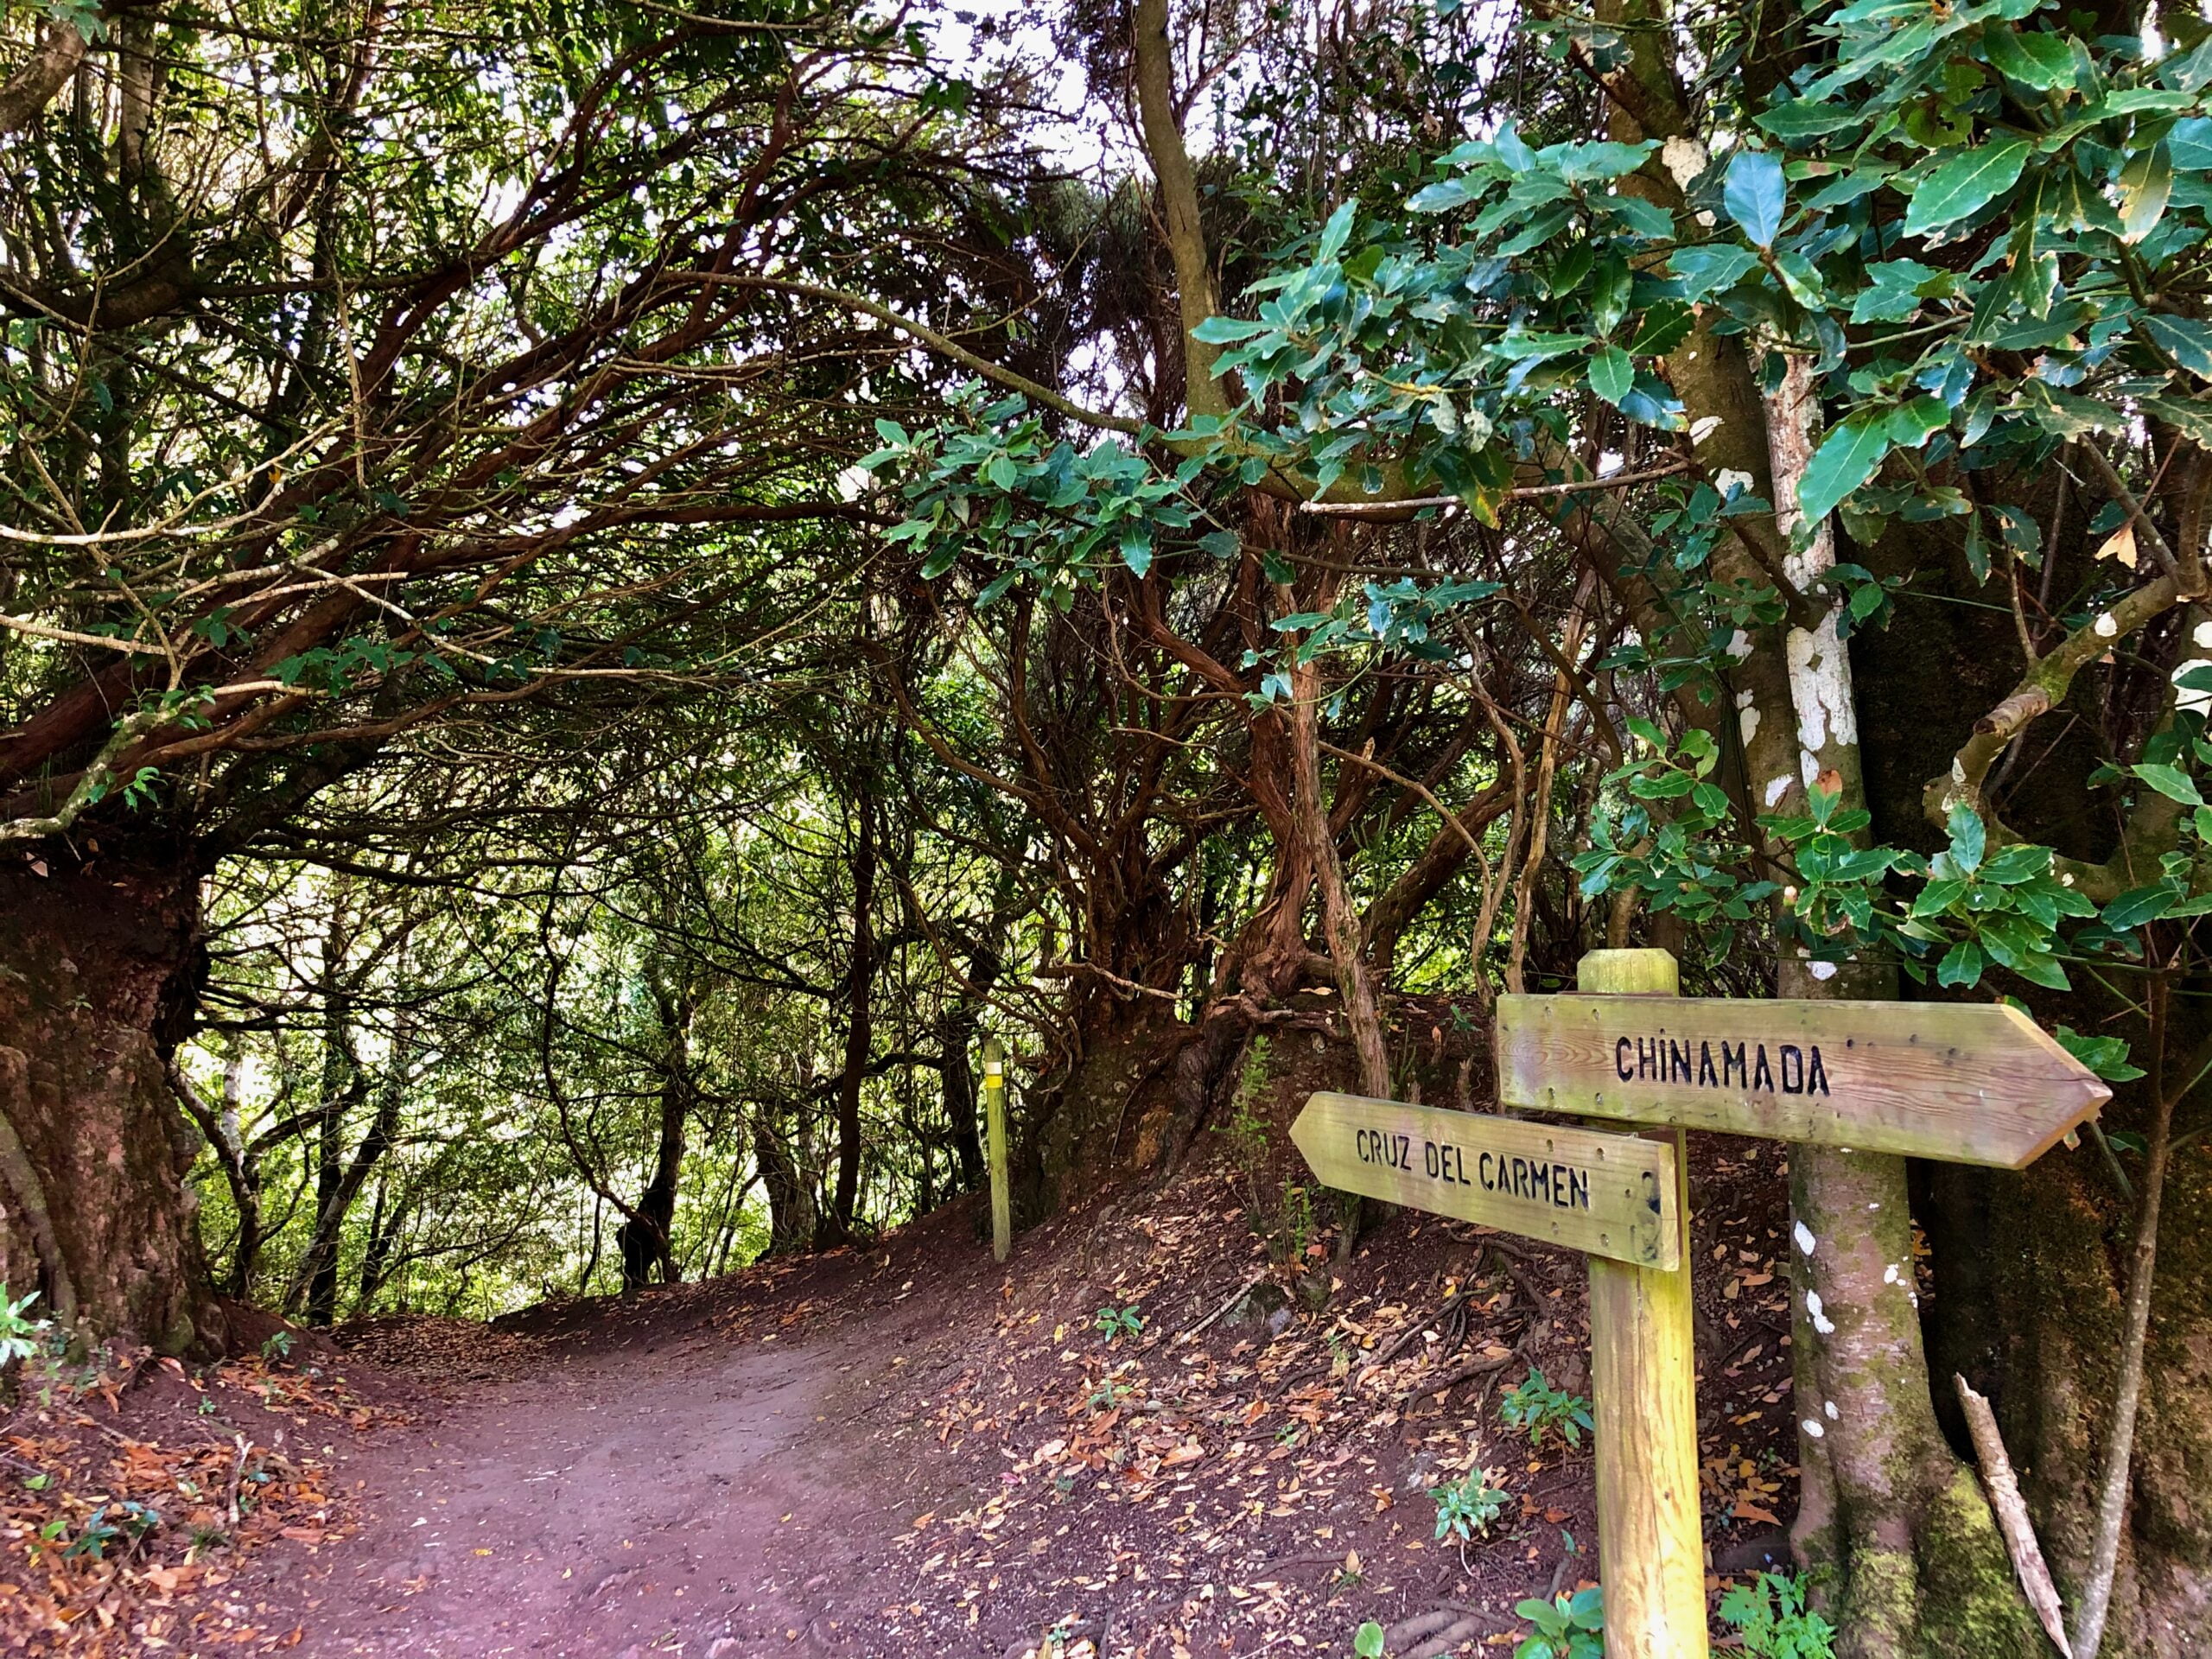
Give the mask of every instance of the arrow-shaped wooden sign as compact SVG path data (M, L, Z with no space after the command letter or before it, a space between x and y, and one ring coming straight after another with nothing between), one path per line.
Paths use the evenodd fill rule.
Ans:
M1549 1241L1589 1253L1669 1272L1681 1262L1675 1154L1670 1140L1544 1124L1319 1090L1313 1095L1291 1127L1292 1138L1319 1179L1331 1187Z
M1501 1102L1505 1105L2009 1168L2023 1167L2100 1109L2111 1090L2025 1015L2008 1005L1841 1001L1783 1001L1559 995L1500 997L1496 1048Z

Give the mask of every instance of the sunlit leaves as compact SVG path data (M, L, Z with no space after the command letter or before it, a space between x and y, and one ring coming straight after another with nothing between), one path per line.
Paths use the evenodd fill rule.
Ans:
M2017 182L2033 147L2024 140L2001 137L1974 149L1946 156L1915 188L1903 228L1908 235L1927 234L1972 216Z
M2147 313L2137 319L2137 328L2161 353L2173 360L2179 367L2200 379L2212 380L2212 327L2192 318Z
M1766 151L1743 150L1732 158L1725 177L1723 204L1731 218L1753 244L1763 249L1771 248L1779 234L1787 202L1787 190L1781 160Z

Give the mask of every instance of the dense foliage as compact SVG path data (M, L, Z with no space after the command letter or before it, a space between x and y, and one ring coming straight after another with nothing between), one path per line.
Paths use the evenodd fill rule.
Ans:
M118 1023L165 1077L55 1114L0 1073L26 1184L0 1255L101 1302L49 1192L75 1139L159 1140L183 1103L206 1269L225 1292L320 1321L400 1308L480 1313L861 1239L980 1181L975 1051L994 1032L1015 1047L1020 1208L1030 1218L1109 1171L1172 1169L1216 1135L1266 1135L1232 1105L1277 1031L1310 1032L1361 1090L1486 1098L1478 1057L1435 1075L1446 1036L1480 1031L1497 991L1560 987L1593 944L1663 944L1710 994L2012 995L2122 1090L2109 1124L2029 1176L1915 1178L1897 1160L1802 1151L1791 1179L1807 1233L1853 1247L1796 1261L1806 1556L1831 1568L1846 1650L1925 1653L2032 1639L1931 1373L1994 1377L2093 1652L2115 1588L2140 1630L2186 1616L2212 1557L2189 1486L2203 1450L2202 1029L2196 925L2212 908L2212 590L2203 563L2212 485L2212 41L2193 13L2095 15L2019 0L1735 8L1611 0L1588 15L1426 3L1097 5L893 18L799 5L256 3L216 17L118 1L9 10L0 29L0 879L17 898L0 1042L67 1068L49 964L64 942L153 964ZM1944 1317L1924 1319L1909 1265L1927 1238ZM189 1236L186 1209L155 1170L140 1209ZM2179 1451L2137 1465L2139 1414ZM127 887L174 937L122 919Z

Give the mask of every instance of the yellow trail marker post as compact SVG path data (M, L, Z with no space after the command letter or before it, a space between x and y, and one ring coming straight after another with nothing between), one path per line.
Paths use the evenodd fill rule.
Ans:
M1005 1095L1005 1047L999 1039L995 1036L987 1039L982 1047L988 1162L990 1186L994 1255L996 1261L1003 1263L1010 1255L1011 1237L1010 1193Z
M1684 1130L1674 1128L1656 1138L1672 1150L1672 1176L1679 1185L1669 1216L1677 1232L1679 1267L1672 1270L1592 1256L1589 1261L1592 1408L1600 1559L1608 1659L1701 1659L1709 1653L1700 1496ZM1581 962L1578 982L1584 994L1673 996L1678 989L1678 964L1664 950L1592 951Z

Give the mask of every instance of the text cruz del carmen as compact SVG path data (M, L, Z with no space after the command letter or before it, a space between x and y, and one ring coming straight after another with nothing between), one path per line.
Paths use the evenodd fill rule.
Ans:
M1354 1133L1355 1151L1360 1160L1412 1173L1418 1172L1440 1182L1469 1186L1565 1209L1590 1210L1590 1172L1567 1165L1484 1149L1478 1152L1470 1167L1467 1147L1422 1138L1417 1165L1413 1137L1406 1133L1362 1128Z

